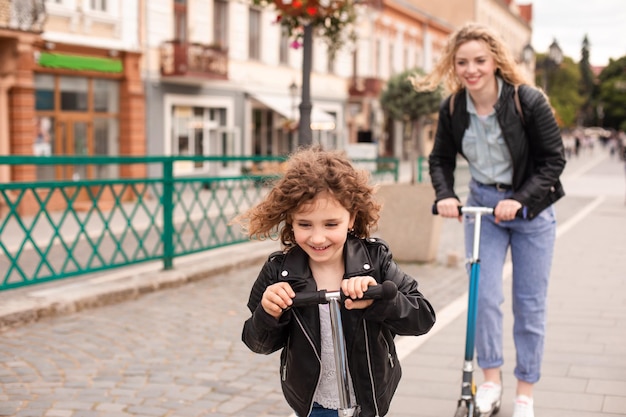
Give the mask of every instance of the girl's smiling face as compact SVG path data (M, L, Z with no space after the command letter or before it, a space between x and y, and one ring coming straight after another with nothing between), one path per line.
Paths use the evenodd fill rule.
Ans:
M302 248L309 256L310 262L322 264L332 264L336 262L343 263L343 250L349 230L353 227L354 219L350 214L347 209L328 193L322 193L312 201L302 205L298 211L293 214L293 230L296 244Z
M454 67L456 75L469 92L478 92L488 88L492 88L495 84L495 74L497 67L494 59L485 42L476 40L471 40L460 45L454 57Z

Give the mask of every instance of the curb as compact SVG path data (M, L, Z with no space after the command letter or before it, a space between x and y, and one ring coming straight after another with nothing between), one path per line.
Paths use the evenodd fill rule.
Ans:
M84 310L136 299L146 294L165 289L178 287L188 283L205 279L237 269L242 269L262 263L274 251L280 248L279 243L275 241L264 241L237 244L175 259L178 264L172 270L163 270L161 262L150 262L140 266L126 267L102 274L63 279L38 285L6 291L0 295L0 331L38 321L44 318L75 313Z

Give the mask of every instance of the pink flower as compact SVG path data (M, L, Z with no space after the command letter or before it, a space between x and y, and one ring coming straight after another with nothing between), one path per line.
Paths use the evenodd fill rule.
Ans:
M291 41L290 47L297 50L298 49L301 47L302 47L302 43L300 41L296 40L295 39L292 43Z

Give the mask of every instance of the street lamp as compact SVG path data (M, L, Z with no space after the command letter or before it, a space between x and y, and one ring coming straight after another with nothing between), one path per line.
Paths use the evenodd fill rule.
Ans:
M291 99L291 111L290 118L295 121L296 117L295 112L297 93L298 95L298 87L294 80L289 86L289 92Z
M530 43L528 43L523 47L521 56L522 62L526 64L530 64L535 54L535 53L534 49Z

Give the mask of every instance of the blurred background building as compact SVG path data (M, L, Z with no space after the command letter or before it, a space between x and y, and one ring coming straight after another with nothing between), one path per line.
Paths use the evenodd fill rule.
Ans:
M117 155L282 155L296 149L299 95L302 84L302 48L284 33L273 7L259 7L248 1L211 0L0 0L0 154ZM314 143L341 149L356 143L375 143L380 156L403 157L402 122L388 120L378 100L388 78L409 69L420 68L428 72L439 56L449 34L466 21L478 21L494 27L501 34L533 80L534 59L524 59L524 48L530 44L532 29L532 5L519 5L511 0L372 0L357 3L356 41L339 50L333 58L323 40L314 38L311 74L311 125ZM0 170L0 181L46 178L100 178L144 175L138 168L119 173L113 168L86 167L72 173L60 167L7 169ZM207 173L208 165L192 162L175 166L176 175ZM211 165L215 175L239 174Z

